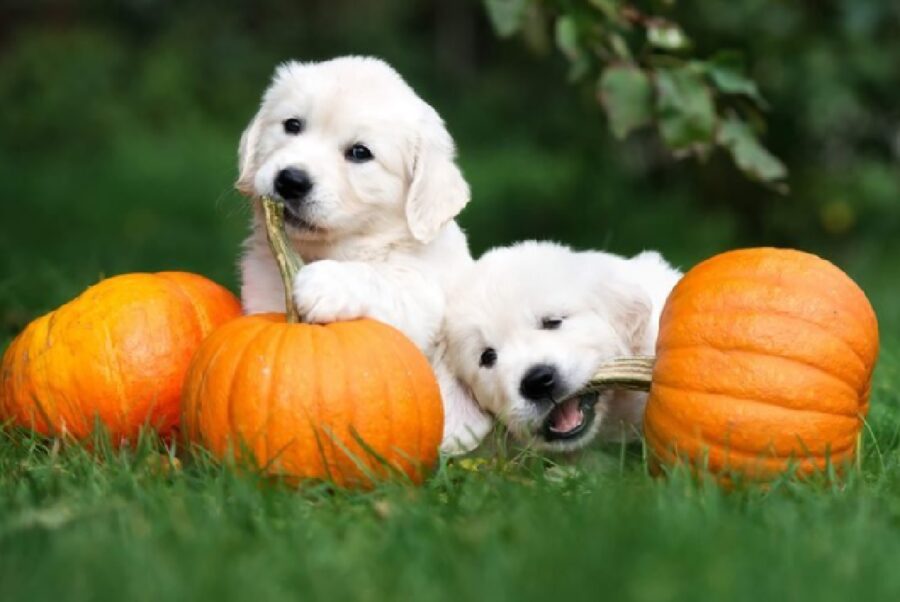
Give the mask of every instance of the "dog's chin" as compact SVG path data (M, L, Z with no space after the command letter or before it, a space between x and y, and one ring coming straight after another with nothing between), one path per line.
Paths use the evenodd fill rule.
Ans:
M323 237L327 235L327 229L315 223L308 218L293 211L285 204L283 212L285 224L290 232L301 237Z
M601 418L596 410L600 395L594 391L568 397L556 404L532 429L532 439L536 448L556 452L570 452L586 447L595 437L599 429Z

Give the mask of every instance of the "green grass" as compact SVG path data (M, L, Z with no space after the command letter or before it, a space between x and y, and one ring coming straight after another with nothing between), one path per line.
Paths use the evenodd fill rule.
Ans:
M596 450L573 466L558 466L524 454L488 463L447 464L421 489L390 483L365 494L315 487L300 491L213 463L198 454L184 454L182 467L172 468L167 450L149 438L132 451L90 453L79 447L48 444L9 429L0 438L0 600L487 600L608 599L645 600L896 600L900 595L900 461L896 357L887 357L879 371L862 466L840 483L803 483L787 480L769 490L749 489L726 493L707 483L696 483L679 472L665 479L647 476L640 448Z
M861 467L840 484L783 482L769 491L743 490L728 494L677 474L662 480L647 476L640 449L600 449L565 469L533 457L511 457L473 471L460 464L446 465L421 489L388 484L368 493L333 492L322 488L299 491L184 454L181 469L166 470L165 449L147 440L137 450L91 454L80 448L43 443L11 430L0 430L0 600L158 601L163 600L536 600L618 599L643 601L900 599L900 397L900 341L889 332L898 324L891 256L850 273L866 284L881 318L885 336ZM33 317L60 304L103 275L138 270L186 269L201 272L234 287L236 250L247 223L243 204L229 189L234 170L233 146L235 134L185 129L176 137L135 136L89 156L41 161L9 155L0 158L0 178L6 191L0 207L0 349ZM476 195L486 207L497 200L476 168L473 180ZM712 249L686 240L674 252L699 259ZM492 233L476 216L470 222L483 240ZM653 246L653 234L638 243Z

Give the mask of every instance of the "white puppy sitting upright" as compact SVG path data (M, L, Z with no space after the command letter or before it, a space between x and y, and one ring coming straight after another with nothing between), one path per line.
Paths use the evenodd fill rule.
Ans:
M453 220L470 199L469 189L454 161L454 144L438 114L412 90L394 70L379 59L346 57L318 63L287 62L278 68L258 112L240 139L238 189L255 200L266 194L283 200L288 237L307 264L294 283L293 296L303 319L314 324L369 316L395 326L431 355L444 311L445 287L452 275L472 263L464 235ZM241 264L243 306L247 313L284 311L283 287L264 234L260 204L254 200L254 221Z
M669 293L681 275L656 253L646 252L630 259L600 252L576 252L555 243L528 242L488 252L463 275L452 293L444 327L448 366L459 381L452 397L445 399L445 405L454 407L455 415L472 417L471 427L457 425L458 432L485 433L481 408L507 425L512 435L543 450L570 451L583 447L596 437L608 440L628 440L638 435L647 395L628 391L576 396L604 361L627 355L653 355L660 312ZM460 452L472 448L476 437L461 437L453 451Z

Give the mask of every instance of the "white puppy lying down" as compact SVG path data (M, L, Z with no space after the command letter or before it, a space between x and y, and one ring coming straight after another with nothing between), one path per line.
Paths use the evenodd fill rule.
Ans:
M255 200L265 194L284 200L288 236L307 265L294 281L293 296L303 319L316 324L369 316L399 328L437 363L439 355L435 347L445 307L445 290L452 277L472 264L465 237L453 219L470 200L469 188L454 161L454 144L438 114L412 90L392 68L376 58L346 57L319 63L285 63L278 68L258 112L240 139L238 189ZM283 286L265 237L260 204L254 200L253 225L241 263L243 306L247 313L284 311ZM434 366L446 379L446 370Z
M577 397L569 397L584 386L604 361L623 355L653 355L660 312L669 293L681 275L656 253L647 251L629 259L602 252L576 252L555 243L526 242L486 253L461 278L452 292L444 326L447 365L459 381L444 405L454 406L454 415L468 418L455 424L453 433L446 433L444 451L458 454L474 448L491 427L489 415L501 420L515 437L540 449L567 451L584 447L596 437L608 440L628 440L638 435L647 395L635 392L613 392Z

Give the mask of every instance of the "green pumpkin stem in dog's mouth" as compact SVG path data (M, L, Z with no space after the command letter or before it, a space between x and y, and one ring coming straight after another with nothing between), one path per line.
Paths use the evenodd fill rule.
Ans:
M265 195L261 200L267 237L270 248L278 266L281 275L284 288L286 322L291 323L301 323L301 318L293 300L293 283L297 274L304 265L303 261L290 245L285 231L284 210L282 204Z

